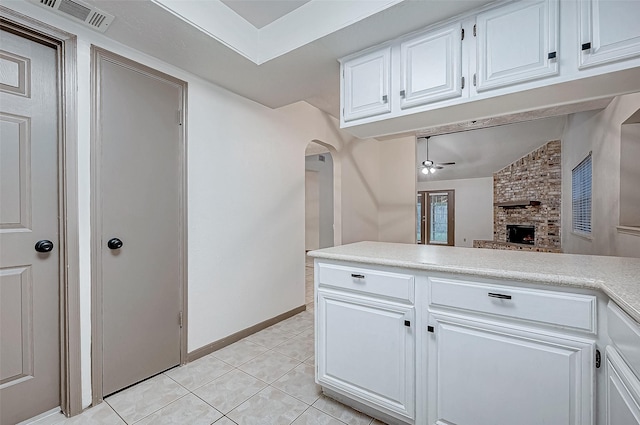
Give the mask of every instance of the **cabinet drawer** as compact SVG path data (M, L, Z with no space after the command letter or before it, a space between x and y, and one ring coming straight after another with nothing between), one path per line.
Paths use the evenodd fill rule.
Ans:
M502 286L471 282L434 278L430 278L431 306L452 308L530 321L595 333L596 329L596 297L587 295L562 293L542 290L538 290L509 286Z
M323 287L329 287L343 289L405 301L414 302L414 277L410 275L387 272L362 268L348 267L326 264L318 264L318 286Z

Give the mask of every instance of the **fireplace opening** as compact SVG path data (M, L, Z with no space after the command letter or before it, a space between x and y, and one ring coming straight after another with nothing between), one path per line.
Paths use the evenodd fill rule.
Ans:
M507 242L514 243L534 245L535 241L535 226L523 225L507 225Z

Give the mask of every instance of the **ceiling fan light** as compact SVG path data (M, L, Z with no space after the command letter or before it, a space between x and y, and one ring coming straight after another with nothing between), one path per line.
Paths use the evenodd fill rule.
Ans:
M422 168L421 169L421 173L425 175L429 174L429 169L426 167Z
M432 172L432 174L436 172L436 168L435 167L431 167L428 169L431 174Z

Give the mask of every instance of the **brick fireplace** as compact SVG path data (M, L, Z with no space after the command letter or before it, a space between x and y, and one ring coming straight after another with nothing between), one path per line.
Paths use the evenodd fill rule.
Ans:
M497 172L493 174L494 203L494 238L490 241L475 240L473 247L485 248L557 252L561 252L561 235L560 231L561 215L561 141L551 141Z

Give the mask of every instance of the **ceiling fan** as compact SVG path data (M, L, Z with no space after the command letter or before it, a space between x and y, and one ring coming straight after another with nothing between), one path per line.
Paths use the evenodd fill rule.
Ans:
M437 163L429 159L429 140L431 136L427 136L423 138L426 139L426 147L427 153L426 157L427 159L421 163L420 171L426 175L430 173L435 173L436 170L445 168L443 166L455 165L455 162L451 162Z

